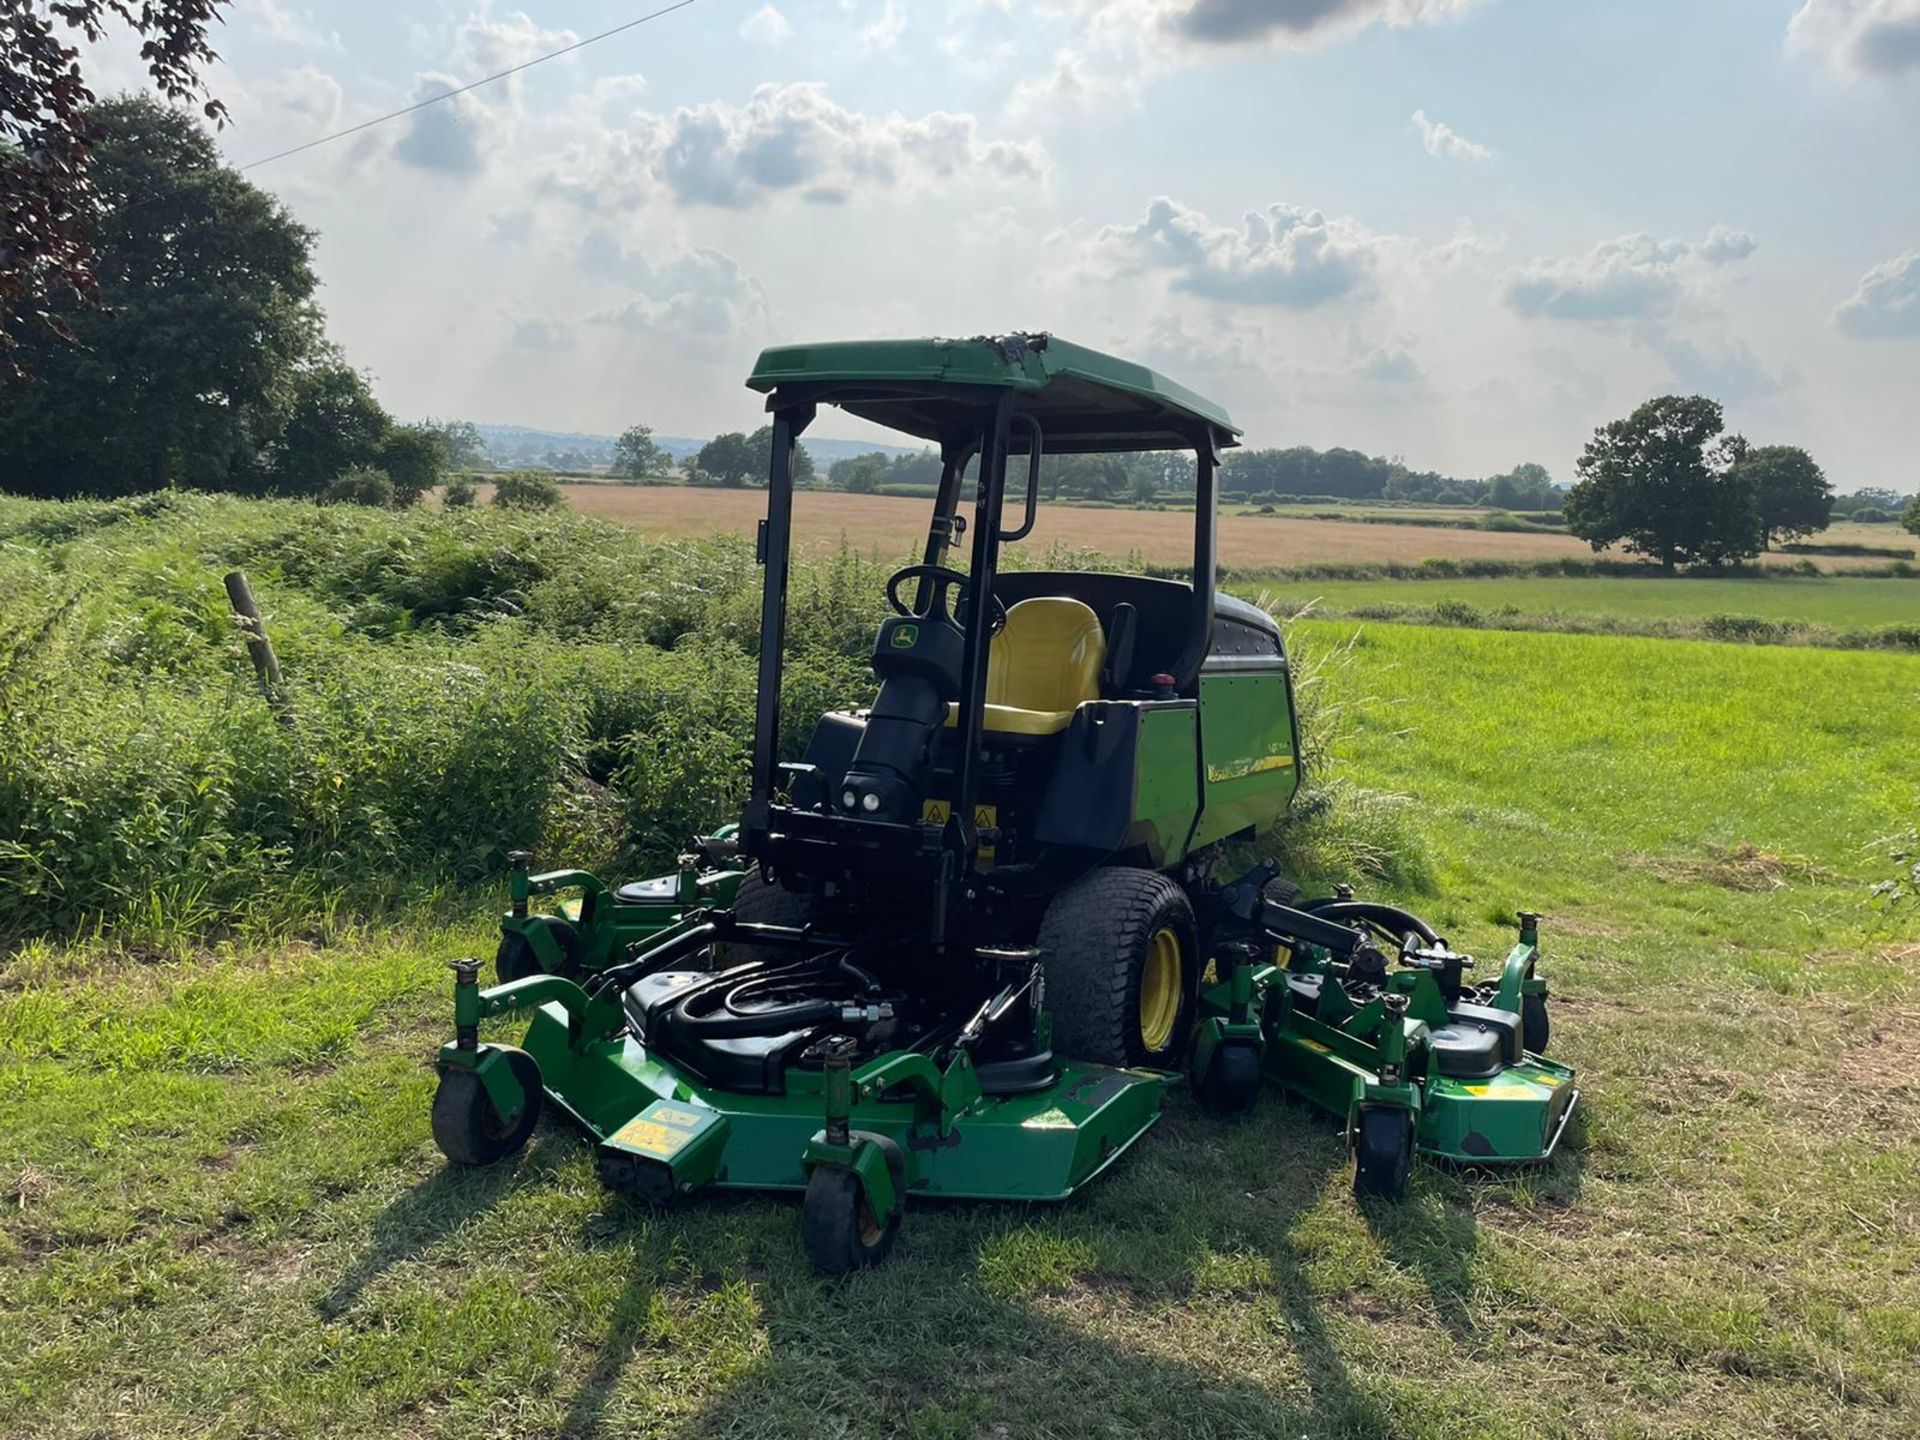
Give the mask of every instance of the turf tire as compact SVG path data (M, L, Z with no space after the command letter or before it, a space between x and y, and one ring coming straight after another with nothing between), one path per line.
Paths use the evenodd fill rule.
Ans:
M1354 1139L1354 1193L1358 1200L1403 1201L1408 1193L1414 1149L1414 1126L1412 1112L1396 1106L1377 1105L1362 1109Z
M1063 1056L1103 1064L1179 1068L1183 1063L1195 1006L1198 954L1196 927L1191 905L1181 886L1160 873L1132 867L1111 867L1095 871L1057 894L1048 906L1037 938L1045 966L1046 1002L1053 1019L1053 1046ZM1180 1007L1169 1041L1158 1049L1148 1050L1141 1033L1140 988L1152 938L1159 929L1171 927L1179 941L1183 964Z
M820 1274L834 1277L879 1264L889 1256L900 1231L905 1207L906 1181L904 1158L896 1144L882 1136L856 1131L859 1136L881 1146L898 1199L892 1215L882 1224L868 1205L862 1183L853 1171L834 1166L820 1165L810 1175L802 1206L802 1245L809 1260Z
M431 1128L436 1144L451 1163L476 1167L491 1164L522 1149L538 1124L544 1097L538 1065L526 1052L510 1048L503 1051L527 1098L518 1116L510 1125L500 1121L477 1073L453 1068L443 1071L432 1105Z
M1260 1052L1252 1046L1244 1044L1224 1044L1215 1049L1206 1073L1195 1080L1194 1093L1201 1106L1214 1114L1231 1115L1246 1112L1257 1101L1262 1081Z

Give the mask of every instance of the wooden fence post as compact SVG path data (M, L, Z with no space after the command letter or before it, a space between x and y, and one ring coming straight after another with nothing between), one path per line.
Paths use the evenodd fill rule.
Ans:
M245 635L248 649L262 694L282 725L291 725L294 721L281 669L244 572L236 569L223 578L233 611Z

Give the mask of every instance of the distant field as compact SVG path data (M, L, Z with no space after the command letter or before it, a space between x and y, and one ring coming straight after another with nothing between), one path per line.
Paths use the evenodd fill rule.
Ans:
M1550 533L1510 533L1254 515L1224 515L1219 522L1220 557L1225 564L1243 569L1318 564L1415 563L1428 558L1531 560L1593 557L1590 547L1574 538ZM653 534L750 533L766 508L762 491L587 485L562 486L575 510L628 524ZM795 500L796 537L803 548L826 549L846 541L866 553L904 557L925 539L927 500L802 491ZM1183 512L1043 506L1029 550L1053 544L1097 549L1120 558L1134 551L1150 563L1175 563L1191 555L1191 523ZM1841 570L1859 562L1821 556L1820 567ZM1848 527L1873 535L1888 527ZM1791 563L1796 557L1774 557L1771 563Z
M1285 582L1244 587L1249 593L1262 592L1291 604L1311 600L1323 611L1334 614L1377 605L1433 605L1447 600L1473 605L1495 619L1507 605L1526 615L1580 615L1664 618L1746 615L1851 628L1920 622L1920 581L1835 576L1770 579L1621 579L1574 577L1441 580Z

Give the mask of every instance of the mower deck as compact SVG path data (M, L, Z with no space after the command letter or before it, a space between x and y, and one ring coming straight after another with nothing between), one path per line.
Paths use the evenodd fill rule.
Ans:
M608 1148L672 1173L670 1191L656 1171L644 1198L659 1200L705 1187L804 1191L808 1183L807 1149L826 1126L828 1078L822 1070L790 1069L784 1094L745 1095L704 1084L628 1035L575 1048L569 1041L569 1016L559 1004L535 1010L524 1044L539 1066L546 1095ZM1168 1076L1064 1062L1053 1084L1019 1096L980 1096L947 1118L946 1131L909 1084L896 1085L850 1106L851 1130L885 1137L903 1152L907 1192L915 1197L1061 1201L1098 1175L1157 1121ZM855 1086L894 1057L882 1057L850 1075Z

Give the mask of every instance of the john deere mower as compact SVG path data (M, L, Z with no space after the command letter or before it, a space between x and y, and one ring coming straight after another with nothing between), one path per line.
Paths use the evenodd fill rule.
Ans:
M1268 1077L1342 1117L1353 1140L1358 1191L1398 1197L1416 1149L1471 1162L1532 1161L1550 1152L1574 1100L1570 1072L1544 1060L1546 1000L1531 921L1497 979L1473 989L1462 976L1471 963L1414 915L1347 895L1293 905L1267 866L1225 882L1225 849L1278 821L1299 786L1299 743L1282 632L1262 611L1216 591L1216 473L1238 432L1221 409L1150 370L1040 334L993 338L801 345L764 351L748 381L772 414L756 713L749 798L740 823L698 843L671 876L615 887L581 870L537 874L517 855L493 986L482 988L479 960L454 961L456 1038L441 1049L432 1130L451 1161L484 1164L517 1151L551 1102L594 1137L602 1179L620 1194L666 1206L708 1187L801 1191L805 1252L829 1274L875 1263L893 1247L908 1198L1060 1200L1094 1179L1157 1121L1168 1087L1187 1075L1204 1105L1244 1110ZM780 728L795 442L825 404L936 445L943 464L921 560L892 574L874 647L872 704L821 716L805 746L784 750ZM1097 572L1000 569L1002 550L1033 531L1043 454L1183 450L1195 456L1191 581ZM517 1012L531 1019L520 1047L480 1041L481 1022Z

